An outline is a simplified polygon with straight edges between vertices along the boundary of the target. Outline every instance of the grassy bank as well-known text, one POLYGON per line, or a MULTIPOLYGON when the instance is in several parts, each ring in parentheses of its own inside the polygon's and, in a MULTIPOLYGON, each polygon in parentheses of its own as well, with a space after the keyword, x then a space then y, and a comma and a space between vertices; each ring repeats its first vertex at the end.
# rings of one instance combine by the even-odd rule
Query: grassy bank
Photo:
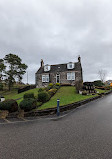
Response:
POLYGON ((48 108, 52 108, 57 106, 57 99, 60 99, 60 106, 66 105, 72 103, 86 99, 96 96, 98 95, 81 95, 76 93, 76 91, 75 87, 69 86, 71 87, 66 86, 68 87, 61 87, 58 91, 50 100, 51 101, 49 101, 41 106, 41 107, 37 109, 40 110, 48 108))
POLYGON ((32 89, 19 94, 18 95, 17 91, 5 92, 1 92, 0 91, 1 95, 2 93, 6 100, 7 99, 14 99, 18 101, 16 102, 20 103, 23 99, 24 94, 27 93, 34 93, 35 97, 37 97, 38 93, 38 88, 34 88, 36 89, 32 89), (19 100, 17 100, 17 99, 18 99, 19 100))
MULTIPOLYGON (((57 106, 57 99, 60 99, 60 106, 66 105, 72 103, 86 99, 96 96, 97 96, 97 94, 95 95, 81 95, 76 93, 76 91, 75 87, 69 86, 64 86, 66 87, 61 87, 57 92, 50 100, 51 101, 49 101, 41 106, 41 107, 37 109, 40 110, 48 108, 52 108, 57 106)), ((18 104, 23 100, 23 97, 25 93, 34 93, 35 97, 39 96, 38 95, 38 88, 34 88, 36 89, 32 89, 19 94, 18 95, 17 90, 10 91, 9 93, 9 91, 5 92, 0 92, 0 94, 4 96, 7 99, 13 99, 17 100, 18 104)), ((107 92, 105 90, 95 89, 100 93, 102 93, 107 92)))

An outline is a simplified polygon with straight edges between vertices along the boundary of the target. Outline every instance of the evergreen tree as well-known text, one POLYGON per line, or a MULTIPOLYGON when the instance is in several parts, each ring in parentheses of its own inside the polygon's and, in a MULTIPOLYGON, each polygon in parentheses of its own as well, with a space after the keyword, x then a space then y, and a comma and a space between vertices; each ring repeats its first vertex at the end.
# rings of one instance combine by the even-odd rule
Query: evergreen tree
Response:
POLYGON ((2 80, 4 70, 5 72, 6 66, 4 64, 4 60, 2 59, 0 59, 0 83, 2 80))
POLYGON ((22 65, 22 61, 21 58, 17 55, 13 54, 9 53, 11 54, 6 55, 4 59, 7 65, 7 70, 5 72, 7 78, 9 90, 10 90, 14 83, 16 78, 19 78, 19 81, 22 80, 22 76, 26 73, 27 65, 23 64, 22 65))

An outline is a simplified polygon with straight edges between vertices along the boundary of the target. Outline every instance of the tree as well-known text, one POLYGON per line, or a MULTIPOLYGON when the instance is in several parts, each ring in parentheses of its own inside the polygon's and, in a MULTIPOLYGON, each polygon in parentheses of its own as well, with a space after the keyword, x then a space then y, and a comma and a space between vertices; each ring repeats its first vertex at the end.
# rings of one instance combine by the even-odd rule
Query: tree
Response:
POLYGON ((4 64, 4 60, 2 59, 0 59, 0 83, 2 80, 4 70, 5 72, 6 66, 4 64))
POLYGON ((7 65, 7 70, 5 72, 7 78, 5 79, 8 81, 8 85, 9 89, 10 90, 14 83, 16 78, 18 78, 18 75, 22 81, 22 76, 24 75, 26 71, 25 70, 27 69, 27 65, 23 64, 22 65, 22 61, 21 58, 14 54, 9 53, 11 54, 6 55, 4 59, 7 65))
POLYGON ((98 75, 102 83, 104 83, 107 73, 106 71, 101 69, 101 70, 98 71, 98 75))
POLYGON ((20 63, 22 64, 18 65, 17 71, 17 75, 18 81, 20 84, 22 82, 23 76, 26 72, 26 70, 28 66, 27 65, 23 63, 24 64, 20 63))
POLYGON ((75 85, 77 93, 79 93, 79 89, 80 91, 83 87, 83 82, 84 81, 81 80, 77 81, 75 85))

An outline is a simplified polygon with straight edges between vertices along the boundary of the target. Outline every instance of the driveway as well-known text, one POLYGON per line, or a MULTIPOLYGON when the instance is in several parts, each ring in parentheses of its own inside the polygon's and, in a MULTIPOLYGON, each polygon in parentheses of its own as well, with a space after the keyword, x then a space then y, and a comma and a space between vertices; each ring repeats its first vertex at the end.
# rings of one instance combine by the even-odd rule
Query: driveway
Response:
POLYGON ((58 120, 43 119, 39 119, 32 121, 16 122, 14 123, 0 124, 0 159, 112 159, 112 95, 109 95, 101 99, 92 102, 75 110, 64 117, 58 120))

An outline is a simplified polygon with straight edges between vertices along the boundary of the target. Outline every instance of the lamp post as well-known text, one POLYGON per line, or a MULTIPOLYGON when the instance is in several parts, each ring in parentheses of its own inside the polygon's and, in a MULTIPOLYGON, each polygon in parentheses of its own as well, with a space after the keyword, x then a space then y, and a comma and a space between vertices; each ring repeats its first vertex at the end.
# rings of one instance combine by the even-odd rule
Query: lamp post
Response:
POLYGON ((58 98, 57 100, 57 116, 61 115, 60 114, 60 110, 59 105, 60 100, 58 98))

